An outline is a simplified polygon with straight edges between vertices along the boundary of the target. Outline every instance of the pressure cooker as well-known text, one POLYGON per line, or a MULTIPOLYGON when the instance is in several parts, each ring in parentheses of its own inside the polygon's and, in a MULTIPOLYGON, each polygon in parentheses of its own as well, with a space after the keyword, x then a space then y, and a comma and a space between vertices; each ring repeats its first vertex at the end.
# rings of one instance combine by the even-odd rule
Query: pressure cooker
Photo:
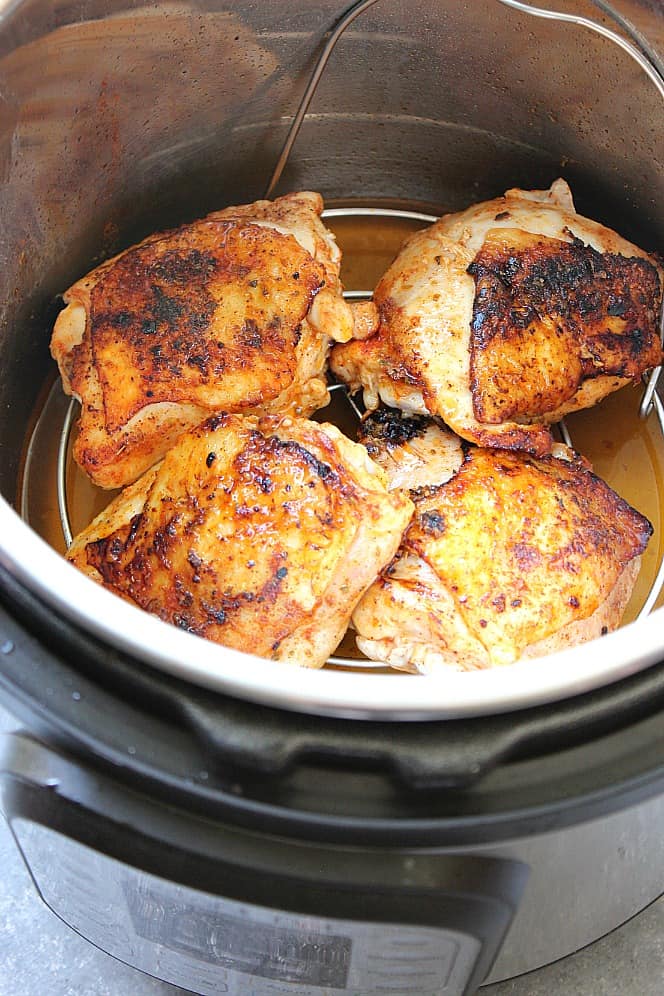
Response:
POLYGON ((225 0, 142 3, 132 0, 0 2, 1 313, 0 318, 0 699, 22 722, 0 742, 2 809, 41 898, 72 928, 113 956, 160 979, 200 994, 473 994, 480 986, 545 965, 603 935, 660 895, 664 882, 660 822, 664 816, 664 417, 655 372, 621 402, 592 412, 593 430, 654 523, 645 585, 626 625, 601 639, 527 664, 444 678, 398 674, 338 654, 323 671, 304 671, 199 640, 125 604, 75 571, 63 558, 75 482, 68 454, 73 411, 56 379, 47 344, 64 288, 101 261, 143 237, 225 206, 305 188, 323 193, 329 222, 351 218, 365 218, 369 242, 377 218, 420 223, 515 187, 544 188, 560 175, 570 182, 579 212, 603 222, 652 253, 661 248, 664 222, 664 11, 657 0, 553 0, 540 6, 515 0, 386 0, 253 3, 225 0))

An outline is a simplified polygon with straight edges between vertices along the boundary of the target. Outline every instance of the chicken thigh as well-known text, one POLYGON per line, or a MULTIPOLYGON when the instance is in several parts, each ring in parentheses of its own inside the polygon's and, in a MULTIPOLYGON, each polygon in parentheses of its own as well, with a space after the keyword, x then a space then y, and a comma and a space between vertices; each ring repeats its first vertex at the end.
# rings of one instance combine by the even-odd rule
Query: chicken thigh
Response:
POLYGON ((345 632, 354 605, 395 553, 414 508, 408 496, 386 490, 386 474, 368 458, 365 448, 347 439, 333 426, 287 416, 249 416, 226 414, 213 416, 182 436, 161 462, 124 490, 74 541, 67 556, 81 571, 128 601, 189 632, 233 648, 251 651, 263 657, 321 668, 345 632))
POLYGON ((216 411, 309 414, 328 402, 325 372, 330 342, 347 340, 352 335, 353 319, 339 282, 340 250, 319 217, 324 203, 317 193, 305 192, 222 210, 175 230, 153 235, 93 270, 64 293, 65 307, 55 323, 50 349, 60 368, 64 390, 81 401, 81 416, 73 456, 94 483, 104 488, 124 487, 159 459, 182 432, 216 411))
POLYGON ((334 347, 330 360, 334 373, 354 390, 363 388, 366 407, 374 410, 380 401, 408 412, 437 415, 461 437, 482 445, 526 450, 538 456, 550 452, 553 441, 548 426, 569 412, 592 405, 662 361, 662 351, 657 328, 662 296, 662 269, 643 251, 601 225, 576 214, 568 184, 558 179, 548 191, 509 190, 504 196, 445 217, 409 238, 376 288, 373 299, 380 319, 377 334, 334 347))
POLYGON ((591 472, 584 460, 559 443, 553 453, 537 459, 529 454, 461 445, 453 435, 429 418, 407 417, 393 411, 368 418, 360 434, 373 459, 385 468, 396 491, 404 488, 402 466, 407 466, 415 512, 396 557, 358 603, 352 617, 358 648, 367 656, 405 670, 426 672, 442 666, 458 670, 485 668, 545 654, 595 638, 618 626, 636 579, 642 553, 652 532, 650 523, 591 472))

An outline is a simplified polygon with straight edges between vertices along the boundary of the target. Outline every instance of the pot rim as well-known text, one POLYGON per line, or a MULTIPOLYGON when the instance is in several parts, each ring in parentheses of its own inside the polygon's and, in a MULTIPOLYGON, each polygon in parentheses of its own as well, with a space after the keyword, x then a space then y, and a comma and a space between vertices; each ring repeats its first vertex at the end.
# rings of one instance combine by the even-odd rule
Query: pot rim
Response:
POLYGON ((478 717, 552 703, 624 679, 664 659, 664 606, 602 638, 537 659, 480 672, 440 672, 430 675, 360 673, 340 670, 309 670, 225 647, 177 629, 104 589, 76 569, 27 525, 3 497, 0 501, 0 562, 15 578, 55 611, 106 643, 185 681, 248 701, 292 711, 342 717, 381 720, 433 720, 478 717))

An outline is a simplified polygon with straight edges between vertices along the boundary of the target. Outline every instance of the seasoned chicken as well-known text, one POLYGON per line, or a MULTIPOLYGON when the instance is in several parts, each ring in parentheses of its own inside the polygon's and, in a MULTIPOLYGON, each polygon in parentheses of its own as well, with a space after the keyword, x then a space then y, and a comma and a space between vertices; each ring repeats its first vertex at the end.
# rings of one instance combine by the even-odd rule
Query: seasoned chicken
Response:
POLYGON ((366 407, 374 410, 380 401, 408 412, 437 415, 463 438, 482 445, 526 450, 538 456, 551 451, 552 438, 546 426, 572 411, 592 405, 610 392, 638 378, 663 358, 657 327, 662 297, 662 269, 643 251, 608 229, 576 214, 568 184, 558 179, 548 191, 509 190, 504 196, 445 217, 409 238, 376 288, 374 298, 380 321, 377 335, 334 347, 330 363, 335 374, 354 389, 363 388, 366 407))
POLYGON ((65 308, 57 318, 50 347, 59 366, 65 391, 79 399, 83 406, 73 456, 97 486, 116 489, 134 480, 164 454, 183 430, 199 423, 214 411, 309 414, 329 401, 324 373, 331 339, 345 341, 352 335, 353 319, 339 281, 340 251, 319 217, 324 203, 318 193, 305 192, 222 210, 175 230, 153 235, 93 270, 64 293, 65 308))
POLYGON ((365 448, 347 439, 333 426, 286 416, 252 416, 217 414, 181 437, 161 462, 121 493, 73 542, 67 557, 86 574, 130 602, 187 631, 234 648, 309 667, 321 667, 344 634, 354 605, 394 554, 414 508, 408 496, 387 492, 385 473, 368 458, 365 448))
POLYGON ((361 437, 373 458, 385 468, 395 490, 405 489, 403 465, 415 486, 409 492, 416 510, 396 557, 360 601, 352 616, 358 647, 367 656, 405 670, 426 672, 441 666, 464 670, 509 664, 524 658, 536 657, 595 638, 618 626, 637 576, 642 553, 651 534, 651 524, 590 471, 584 460, 559 443, 554 453, 538 458, 522 453, 460 445, 454 436, 430 419, 390 413, 371 416, 362 426, 361 437))

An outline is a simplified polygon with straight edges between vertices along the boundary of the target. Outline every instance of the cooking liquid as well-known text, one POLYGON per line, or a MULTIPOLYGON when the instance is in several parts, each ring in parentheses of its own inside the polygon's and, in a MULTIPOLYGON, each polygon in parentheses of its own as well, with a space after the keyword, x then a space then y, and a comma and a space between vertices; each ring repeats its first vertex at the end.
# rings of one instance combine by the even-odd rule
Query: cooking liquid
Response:
MULTIPOLYGON (((664 432, 654 412, 646 421, 638 418, 642 387, 629 387, 615 393, 593 408, 570 416, 566 420, 574 447, 591 462, 594 470, 621 496, 650 520, 654 528, 654 534, 643 557, 640 575, 624 617, 625 623, 636 618, 654 582, 664 555, 664 432)), ((64 554, 66 547, 59 513, 57 491, 57 457, 63 425, 69 402, 57 380, 45 392, 25 454, 19 498, 22 515, 45 541, 64 554)), ((404 238, 424 225, 423 221, 379 216, 326 217, 326 223, 335 233, 344 253, 341 276, 345 289, 370 291, 390 264, 404 238)), ((92 485, 68 454, 66 473, 68 512, 73 534, 77 534, 107 505, 117 492, 105 491, 92 485)), ((317 414, 317 418, 339 422, 343 431, 352 431, 348 406, 336 398, 328 408, 317 414)), ((345 639, 337 653, 341 656, 358 657, 351 640, 345 639)), ((660 592, 656 605, 664 605, 664 592, 660 592)))

